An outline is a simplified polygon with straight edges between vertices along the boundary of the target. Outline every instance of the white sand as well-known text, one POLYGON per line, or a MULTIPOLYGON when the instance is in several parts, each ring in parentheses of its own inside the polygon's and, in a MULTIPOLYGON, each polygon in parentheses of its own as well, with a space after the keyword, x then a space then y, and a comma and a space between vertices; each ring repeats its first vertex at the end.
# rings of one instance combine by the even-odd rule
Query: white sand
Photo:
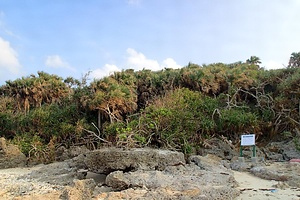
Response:
POLYGON ((275 199, 282 200, 300 200, 300 188, 293 188, 289 187, 285 189, 276 188, 274 185, 278 184, 280 182, 271 180, 271 181, 258 178, 246 172, 238 172, 234 171, 234 176, 239 185, 238 189, 242 190, 241 191, 241 195, 236 199, 239 200, 271 200, 275 199))

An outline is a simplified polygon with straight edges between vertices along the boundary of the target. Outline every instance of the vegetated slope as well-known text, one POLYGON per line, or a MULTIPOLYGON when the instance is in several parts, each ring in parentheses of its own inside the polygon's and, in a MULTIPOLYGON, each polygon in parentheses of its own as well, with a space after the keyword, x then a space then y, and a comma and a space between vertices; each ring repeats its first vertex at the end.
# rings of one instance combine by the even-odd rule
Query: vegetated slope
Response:
POLYGON ((165 69, 160 71, 140 70, 142 71, 124 70, 87 84, 85 77, 80 81, 70 77, 64 80, 60 77, 43 72, 12 81, 8 81, 0 89, 0 135, 12 140, 13 143, 18 144, 26 155, 41 161, 50 161, 54 159, 54 153, 57 146, 85 145, 91 148, 95 148, 104 141, 117 146, 137 147, 146 146, 154 146, 180 150, 188 154, 195 148, 202 148, 207 138, 224 136, 236 143, 241 133, 254 133, 258 135, 260 140, 264 139, 269 140, 278 137, 294 137, 295 145, 300 146, 300 140, 298 135, 300 128, 299 100, 300 96, 300 68, 292 66, 286 69, 268 70, 259 67, 257 62, 248 60, 244 63, 240 62, 229 64, 218 63, 200 66, 196 64, 189 63, 186 67, 179 69, 165 69))

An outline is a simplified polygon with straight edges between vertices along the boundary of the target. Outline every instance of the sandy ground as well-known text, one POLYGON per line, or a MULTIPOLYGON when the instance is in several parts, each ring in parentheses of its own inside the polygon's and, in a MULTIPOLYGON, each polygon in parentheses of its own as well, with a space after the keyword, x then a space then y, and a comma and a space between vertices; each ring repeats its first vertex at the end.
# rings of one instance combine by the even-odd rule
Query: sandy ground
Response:
POLYGON ((241 195, 236 199, 239 200, 271 200, 275 199, 282 200, 300 200, 300 188, 294 188, 287 186, 286 187, 288 188, 283 189, 277 188, 278 186, 275 185, 283 185, 283 188, 285 187, 284 183, 272 180, 265 180, 254 176, 249 173, 245 172, 239 172, 235 171, 234 176, 236 180, 239 184, 239 187, 238 187, 241 191, 241 195))
POLYGON ((39 182, 32 180, 22 178, 23 176, 28 174, 35 170, 37 170, 42 166, 36 166, 29 168, 18 168, 0 169, 0 200, 52 200, 59 199, 60 192, 54 187, 46 183, 39 182))

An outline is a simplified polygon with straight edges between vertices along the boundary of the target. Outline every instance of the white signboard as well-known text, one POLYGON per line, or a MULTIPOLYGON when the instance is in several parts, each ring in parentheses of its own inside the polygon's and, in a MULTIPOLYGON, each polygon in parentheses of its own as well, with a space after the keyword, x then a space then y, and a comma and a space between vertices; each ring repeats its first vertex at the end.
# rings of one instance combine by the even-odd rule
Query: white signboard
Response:
POLYGON ((241 135, 241 146, 251 146, 255 145, 255 134, 250 134, 246 135, 241 135))

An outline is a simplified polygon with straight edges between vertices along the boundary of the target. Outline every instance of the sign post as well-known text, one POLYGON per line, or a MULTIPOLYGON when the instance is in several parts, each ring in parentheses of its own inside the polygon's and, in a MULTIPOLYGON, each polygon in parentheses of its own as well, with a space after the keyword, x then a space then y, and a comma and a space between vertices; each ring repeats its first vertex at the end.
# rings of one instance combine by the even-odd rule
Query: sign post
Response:
POLYGON ((246 146, 252 146, 252 161, 255 161, 256 163, 256 153, 255 138, 255 134, 249 134, 245 135, 241 135, 241 141, 240 152, 240 156, 242 159, 243 161, 243 147, 246 146))

